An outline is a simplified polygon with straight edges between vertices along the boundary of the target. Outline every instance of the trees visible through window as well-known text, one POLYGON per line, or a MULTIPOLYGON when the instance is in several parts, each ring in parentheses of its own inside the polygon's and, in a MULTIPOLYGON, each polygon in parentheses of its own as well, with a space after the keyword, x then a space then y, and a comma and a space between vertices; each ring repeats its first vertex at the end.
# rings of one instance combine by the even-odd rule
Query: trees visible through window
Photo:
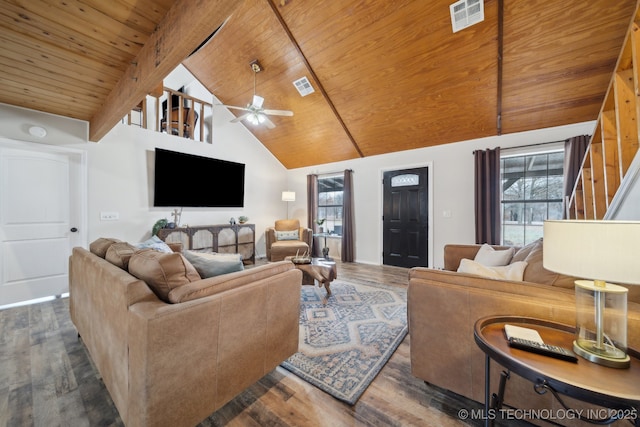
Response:
POLYGON ((510 245, 522 246, 534 241, 543 236, 543 221, 547 219, 562 219, 563 169, 564 151, 550 152, 501 158, 502 206, 502 236, 503 244, 510 245))
POLYGON ((318 177, 318 219, 325 219, 322 226, 325 232, 339 236, 342 235, 343 194, 344 182, 344 176, 342 174, 335 176, 318 177))

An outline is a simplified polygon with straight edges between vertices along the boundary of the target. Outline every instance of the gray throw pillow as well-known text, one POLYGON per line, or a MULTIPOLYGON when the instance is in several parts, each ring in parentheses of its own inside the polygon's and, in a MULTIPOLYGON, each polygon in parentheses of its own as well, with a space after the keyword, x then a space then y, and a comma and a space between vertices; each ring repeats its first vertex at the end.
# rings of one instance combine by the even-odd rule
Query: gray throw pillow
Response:
POLYGON ((192 264, 203 279, 229 273, 243 270, 244 268, 241 254, 204 253, 187 250, 182 253, 188 261, 192 264))

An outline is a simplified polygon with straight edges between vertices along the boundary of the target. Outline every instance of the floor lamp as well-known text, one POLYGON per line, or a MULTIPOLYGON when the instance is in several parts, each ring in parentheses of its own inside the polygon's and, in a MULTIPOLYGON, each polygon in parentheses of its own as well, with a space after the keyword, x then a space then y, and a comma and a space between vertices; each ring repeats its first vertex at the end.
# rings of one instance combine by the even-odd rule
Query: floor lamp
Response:
POLYGON ((289 202, 294 202, 295 200, 295 192, 293 191, 283 191, 282 194, 282 201, 286 201, 287 203, 287 219, 289 219, 289 202))

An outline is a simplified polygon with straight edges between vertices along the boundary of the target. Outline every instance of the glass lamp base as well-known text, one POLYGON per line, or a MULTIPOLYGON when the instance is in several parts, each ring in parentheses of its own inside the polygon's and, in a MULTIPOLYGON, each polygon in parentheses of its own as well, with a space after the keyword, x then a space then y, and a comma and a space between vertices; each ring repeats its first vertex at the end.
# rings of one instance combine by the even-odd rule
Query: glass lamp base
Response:
POLYGON ((573 341, 573 349, 576 354, 591 362, 605 366, 615 368, 628 368, 630 365, 630 357, 621 350, 613 346, 606 344, 602 348, 598 348, 596 341, 592 340, 581 339, 578 341, 573 341))

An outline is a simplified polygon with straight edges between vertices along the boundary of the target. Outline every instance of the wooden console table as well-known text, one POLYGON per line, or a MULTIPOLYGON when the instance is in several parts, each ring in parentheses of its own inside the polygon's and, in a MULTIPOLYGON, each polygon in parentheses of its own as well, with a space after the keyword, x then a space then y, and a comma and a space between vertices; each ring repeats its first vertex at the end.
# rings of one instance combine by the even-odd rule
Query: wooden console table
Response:
POLYGON ((255 224, 229 224, 207 225, 189 227, 167 228, 159 230, 158 237, 164 241, 170 243, 182 243, 184 249, 191 250, 209 251, 220 253, 238 253, 242 255, 244 264, 255 264, 255 224))

